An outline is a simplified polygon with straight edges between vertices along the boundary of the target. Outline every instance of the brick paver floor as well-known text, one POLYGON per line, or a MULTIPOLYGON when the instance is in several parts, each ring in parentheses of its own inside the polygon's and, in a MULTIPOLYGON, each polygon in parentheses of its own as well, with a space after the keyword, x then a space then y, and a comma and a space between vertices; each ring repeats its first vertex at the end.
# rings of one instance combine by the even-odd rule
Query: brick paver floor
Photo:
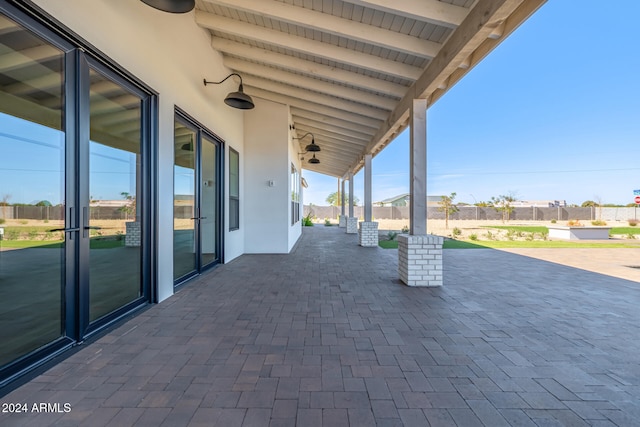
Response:
POLYGON ((0 415, 1 426, 237 426, 532 426, 640 426, 640 283, 501 251, 489 250, 445 250, 444 288, 409 288, 398 282, 397 251, 357 247, 357 236, 344 234, 344 229, 317 226, 304 231, 300 242, 291 255, 245 255, 196 279, 172 297, 133 318, 34 379, 0 399, 1 403, 27 403, 30 413, 0 415), (59 403, 61 412, 32 413, 33 403, 59 403))

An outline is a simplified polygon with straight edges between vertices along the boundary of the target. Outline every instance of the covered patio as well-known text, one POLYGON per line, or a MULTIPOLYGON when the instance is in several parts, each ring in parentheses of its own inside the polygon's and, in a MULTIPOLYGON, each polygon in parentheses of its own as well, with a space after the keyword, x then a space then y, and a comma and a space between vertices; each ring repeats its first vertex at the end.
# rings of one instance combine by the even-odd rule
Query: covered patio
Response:
MULTIPOLYGON (((503 251, 491 250, 444 250, 444 287, 414 288, 400 284, 397 251, 358 247, 357 238, 336 227, 305 227, 301 239, 289 255, 244 255, 198 277, 172 296, 93 341, 77 347, 80 351, 1 398, 3 403, 27 403, 28 413, 0 414, 0 424, 7 426, 49 425, 224 426, 403 426, 562 426, 632 426, 640 417, 640 324, 638 271, 630 268, 627 280, 503 251), (58 404, 61 412, 34 413, 31 406, 41 403, 58 404)), ((632 265, 639 255, 637 249, 622 249, 610 258, 618 265, 632 265)), ((562 257, 571 258, 571 249, 556 249, 562 257)))

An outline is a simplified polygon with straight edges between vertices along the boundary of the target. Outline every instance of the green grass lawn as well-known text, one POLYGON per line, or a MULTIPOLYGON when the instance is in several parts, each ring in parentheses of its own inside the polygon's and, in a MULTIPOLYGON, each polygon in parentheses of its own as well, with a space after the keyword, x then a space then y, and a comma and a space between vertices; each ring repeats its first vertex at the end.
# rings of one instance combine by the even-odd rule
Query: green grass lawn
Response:
POLYGON ((640 235, 640 228, 636 227, 613 227, 611 230, 611 234, 622 235, 632 234, 635 235, 640 235))
POLYGON ((395 240, 380 240, 378 244, 381 248, 388 249, 397 249, 398 247, 398 242, 395 240))

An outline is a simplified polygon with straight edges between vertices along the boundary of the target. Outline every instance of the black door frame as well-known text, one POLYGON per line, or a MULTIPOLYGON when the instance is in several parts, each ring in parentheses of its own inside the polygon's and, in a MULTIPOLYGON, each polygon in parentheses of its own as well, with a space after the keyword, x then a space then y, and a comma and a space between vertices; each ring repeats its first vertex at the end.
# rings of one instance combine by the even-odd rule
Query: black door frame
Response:
POLYGON ((65 237, 62 286, 63 316, 61 337, 0 367, 0 390, 21 376, 46 363, 72 347, 81 343, 136 310, 151 302, 157 302, 157 186, 158 94, 149 87, 120 67, 104 54, 29 1, 16 4, 0 0, 0 14, 4 15, 64 52, 64 77, 65 187, 65 237), (89 177, 89 66, 142 98, 141 141, 141 194, 140 201, 142 234, 141 277, 142 296, 90 324, 89 319, 88 269, 89 239, 82 236, 89 209, 88 181, 89 177))
POLYGON ((216 152, 215 165, 216 187, 215 191, 216 203, 216 222, 215 227, 216 235, 215 250, 218 258, 203 267, 201 258, 202 237, 200 221, 196 219, 194 229, 195 237, 196 265, 194 270, 180 277, 174 279, 174 288, 179 287, 192 278, 224 262, 224 175, 224 140, 208 129, 190 116, 182 109, 176 106, 174 117, 175 121, 184 125, 196 133, 196 141, 194 141, 195 165, 195 197, 194 206, 195 218, 200 216, 202 197, 202 139, 206 138, 214 143, 216 152))

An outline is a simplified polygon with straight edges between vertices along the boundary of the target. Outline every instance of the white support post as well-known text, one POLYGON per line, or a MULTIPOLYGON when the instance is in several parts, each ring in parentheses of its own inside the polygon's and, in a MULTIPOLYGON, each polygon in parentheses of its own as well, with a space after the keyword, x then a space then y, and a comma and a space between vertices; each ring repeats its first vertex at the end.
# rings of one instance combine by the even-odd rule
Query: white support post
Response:
POLYGON ((367 153, 364 157, 364 222, 371 222, 372 220, 372 169, 371 171, 372 155, 367 153))
POLYGON ((426 225, 427 218, 426 211, 426 198, 427 194, 426 185, 426 118, 427 103, 426 99, 414 99, 412 105, 410 112, 410 219, 410 235, 426 235, 427 230, 426 225))
POLYGON ((350 170, 349 175, 349 217, 353 217, 354 215, 354 193, 353 195, 354 189, 353 174, 350 170))
POLYGON ((345 214, 345 180, 341 178, 340 189, 340 195, 339 202, 341 209, 341 215, 344 216, 345 214))
POLYGON ((358 225, 358 218, 354 216, 354 210, 353 195, 354 189, 353 178, 353 174, 350 170, 349 175, 349 214, 346 220, 346 234, 356 234, 358 231, 357 223, 358 225))
POLYGON ((347 218, 345 214, 345 199, 346 201, 345 192, 345 179, 342 179, 341 184, 341 192, 340 199, 341 213, 339 217, 339 227, 342 228, 346 228, 347 222, 347 218))
POLYGON ((365 247, 376 247, 378 244, 378 223, 372 221, 372 164, 372 155, 367 153, 364 157, 364 221, 359 223, 359 245, 365 247))
POLYGON ((443 286, 443 269, 442 250, 443 240, 442 236, 427 235, 426 218, 426 120, 427 101, 422 99, 415 99, 412 104, 410 115, 410 234, 403 234, 398 237, 398 271, 402 282, 409 286, 443 286))

